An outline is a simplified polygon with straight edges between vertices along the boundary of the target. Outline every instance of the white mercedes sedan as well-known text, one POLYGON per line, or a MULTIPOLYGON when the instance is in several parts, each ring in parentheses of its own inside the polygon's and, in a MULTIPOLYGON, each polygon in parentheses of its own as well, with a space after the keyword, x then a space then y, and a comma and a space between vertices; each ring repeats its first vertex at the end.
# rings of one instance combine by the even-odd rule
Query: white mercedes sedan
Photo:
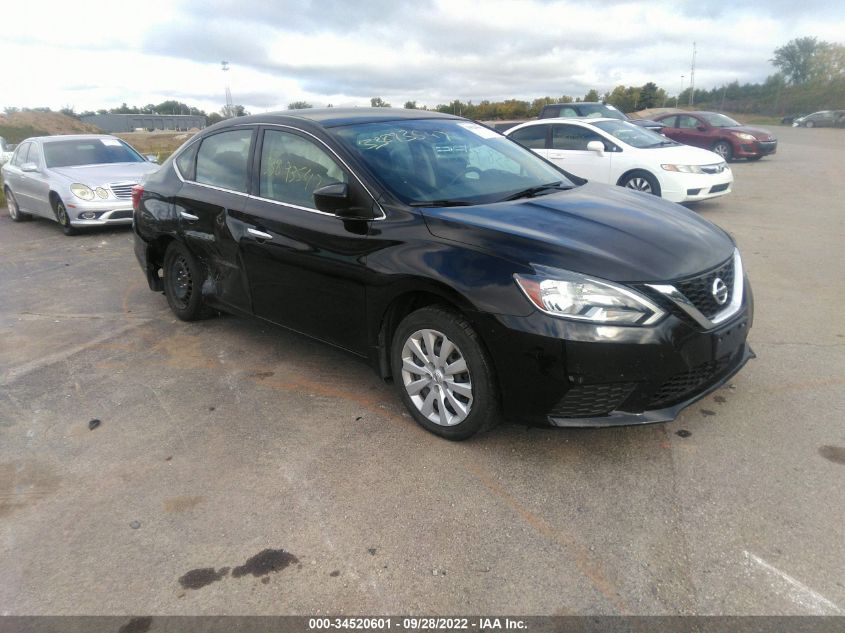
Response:
POLYGON ((504 132, 509 137, 572 174, 587 180, 617 185, 656 195, 675 202, 693 202, 725 195, 731 192, 733 173, 722 157, 710 151, 681 144, 656 133, 624 121, 609 118, 582 120, 568 118, 537 120, 518 125, 504 132))

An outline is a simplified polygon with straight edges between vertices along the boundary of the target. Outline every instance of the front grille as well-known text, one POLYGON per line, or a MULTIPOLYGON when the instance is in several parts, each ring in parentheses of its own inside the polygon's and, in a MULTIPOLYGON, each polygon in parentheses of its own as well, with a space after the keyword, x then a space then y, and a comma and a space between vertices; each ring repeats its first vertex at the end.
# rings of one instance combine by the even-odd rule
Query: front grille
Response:
POLYGON ((730 186, 726 183, 716 185, 710 188, 710 193, 715 193, 727 190, 728 186, 730 186))
POLYGON ((708 361, 676 375, 665 382, 652 396, 646 409, 656 409, 672 405, 682 401, 709 386, 730 364, 731 356, 713 361, 708 361))
POLYGON ((558 402, 548 415, 554 417, 593 417, 606 415, 615 409, 628 397, 635 387, 635 383, 608 383, 606 384, 574 385, 567 393, 562 400, 558 402))
POLYGON ((704 315, 708 318, 712 318, 726 307, 730 303, 733 294, 734 268, 733 257, 717 269, 691 279, 675 283, 676 288, 704 315), (716 278, 721 278, 727 287, 728 293, 726 302, 720 305, 714 297, 712 291, 713 283, 716 278))
POLYGON ((117 198, 122 199, 131 199, 132 189, 136 183, 113 183, 109 185, 111 190, 117 198))
POLYGON ((719 163, 717 164, 705 165, 701 166, 702 172, 709 174, 715 174, 722 173, 726 167, 726 163, 719 163))

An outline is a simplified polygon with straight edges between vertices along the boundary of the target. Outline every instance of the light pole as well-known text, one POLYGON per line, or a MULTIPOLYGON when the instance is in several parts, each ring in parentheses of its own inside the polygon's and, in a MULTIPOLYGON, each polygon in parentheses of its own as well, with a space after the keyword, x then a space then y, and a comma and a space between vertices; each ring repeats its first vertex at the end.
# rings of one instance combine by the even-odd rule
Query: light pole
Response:
POLYGON ((680 97, 683 91, 684 81, 685 75, 682 74, 680 77, 681 79, 681 84, 680 88, 679 93, 676 99, 676 108, 680 106, 679 105, 680 97))
MULTIPOLYGON (((228 83, 228 79, 226 79, 226 85, 225 89, 226 103, 225 110, 226 118, 230 118, 234 116, 234 110, 233 106, 231 93, 230 88, 228 83)), ((221 62, 222 69, 224 73, 224 76, 228 77, 229 66, 229 62, 225 60, 221 62)))

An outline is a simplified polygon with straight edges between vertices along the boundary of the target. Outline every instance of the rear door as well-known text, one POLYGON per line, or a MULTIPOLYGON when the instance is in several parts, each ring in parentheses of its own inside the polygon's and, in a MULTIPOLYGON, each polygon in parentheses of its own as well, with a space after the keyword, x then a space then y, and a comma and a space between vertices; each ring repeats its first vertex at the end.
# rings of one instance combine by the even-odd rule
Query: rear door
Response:
POLYGON ((256 159, 253 186, 257 195, 251 196, 243 212, 233 215, 233 231, 238 234, 240 253, 248 276, 254 314, 362 355, 367 353, 365 295, 366 272, 365 261, 369 244, 368 235, 371 221, 345 219, 316 209, 312 195, 315 190, 332 183, 346 182, 356 205, 372 210, 375 203, 363 187, 328 146, 314 136, 288 126, 269 126, 262 129, 256 159))
POLYGON ((203 293, 226 305, 249 312, 249 302, 246 277, 238 261, 237 235, 233 235, 230 224, 231 215, 243 210, 246 204, 250 177, 251 153, 256 133, 256 126, 242 126, 205 137, 199 144, 186 150, 176 161, 178 173, 184 182, 174 201, 179 218, 180 233, 188 247, 203 259, 209 268, 208 287, 203 289, 203 293))
POLYGON ((592 141, 598 141, 602 143, 606 150, 612 150, 613 146, 594 130, 574 124, 553 124, 551 131, 551 147, 548 152, 548 158, 555 164, 579 177, 600 182, 609 182, 612 156, 611 151, 606 151, 601 155, 594 151, 587 149, 587 144, 592 141))

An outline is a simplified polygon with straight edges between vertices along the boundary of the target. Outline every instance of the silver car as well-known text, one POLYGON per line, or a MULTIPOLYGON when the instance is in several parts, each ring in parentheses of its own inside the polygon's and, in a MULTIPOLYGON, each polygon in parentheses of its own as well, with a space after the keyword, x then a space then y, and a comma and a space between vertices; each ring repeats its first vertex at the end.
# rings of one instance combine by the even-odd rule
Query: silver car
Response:
POLYGON ((106 135, 65 135, 29 138, 18 145, 12 158, 1 170, 10 217, 17 222, 29 219, 33 214, 57 221, 69 236, 82 227, 127 224, 132 222, 132 187, 142 181, 145 175, 159 169, 150 157, 143 156, 121 139, 106 135))

